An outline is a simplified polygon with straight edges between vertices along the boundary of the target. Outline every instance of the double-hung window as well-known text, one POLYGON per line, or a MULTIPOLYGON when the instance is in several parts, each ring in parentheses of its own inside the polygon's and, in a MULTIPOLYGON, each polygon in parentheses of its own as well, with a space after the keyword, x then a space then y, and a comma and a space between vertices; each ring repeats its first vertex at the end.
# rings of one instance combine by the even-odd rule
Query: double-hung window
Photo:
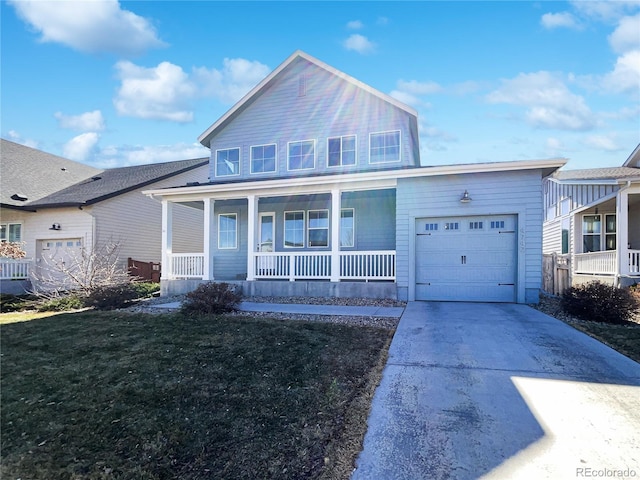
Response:
POLYGON ((334 137, 328 138, 328 143, 327 147, 328 155, 328 167, 345 166, 356 165, 356 135, 350 135, 348 136, 334 137))
POLYGON ((341 210, 340 227, 340 247, 355 247, 355 212, 353 208, 347 208, 341 210))
POLYGON ((582 224, 583 244, 583 251, 584 253, 601 251, 601 231, 602 233, 601 216, 598 214, 594 215, 584 215, 582 224))
POLYGON ((616 214, 609 214, 605 216, 605 250, 616 250, 616 214))
POLYGON ((288 170, 298 170, 313 169, 315 166, 315 140, 307 140, 303 141, 288 142, 288 170))
POLYGON ((5 242, 19 242, 22 240, 21 231, 21 224, 17 223, 2 223, 0 226, 0 241, 5 242))
POLYGON ((276 172, 276 144, 269 144, 267 145, 251 146, 251 173, 261 173, 276 172))
POLYGON ((216 176, 220 177, 223 176, 232 176, 239 175, 240 171, 240 148, 232 148, 230 149, 216 150, 216 176))
POLYGON ((237 214, 233 213, 229 213, 227 214, 220 214, 218 217, 218 249, 237 249, 237 214))
POLYGON ((284 241, 284 246, 287 248, 304 248, 304 235, 305 223, 304 225, 305 218, 304 211, 292 211, 288 212, 285 212, 284 241))
POLYGON ((308 247, 329 247, 329 214, 328 210, 317 210, 308 212, 308 247))
POLYGON ((376 133, 371 133, 369 139, 370 159, 370 163, 374 164, 379 163, 395 162, 400 161, 400 130, 396 131, 392 131, 376 133))

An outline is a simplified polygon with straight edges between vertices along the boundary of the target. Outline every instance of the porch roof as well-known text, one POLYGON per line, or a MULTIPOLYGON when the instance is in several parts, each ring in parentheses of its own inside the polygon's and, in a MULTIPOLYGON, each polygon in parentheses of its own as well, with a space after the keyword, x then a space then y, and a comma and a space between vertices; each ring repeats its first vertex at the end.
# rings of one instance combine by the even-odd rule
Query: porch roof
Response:
POLYGON ((268 195, 290 194, 298 190, 305 193, 319 193, 328 192, 335 188, 343 190, 349 189, 356 190, 396 188, 398 179, 453 175, 530 170, 541 170, 543 177, 549 175, 566 164, 567 159, 517 161, 419 167, 400 169, 372 171, 358 173, 330 174, 292 178, 242 181, 223 183, 208 183, 142 191, 143 194, 153 197, 174 197, 175 201, 190 200, 206 197, 211 198, 245 198, 249 195, 270 194, 268 195))
POLYGON ((585 169, 558 171, 554 174, 553 179, 562 182, 601 181, 608 183, 620 181, 636 180, 640 181, 640 169, 629 167, 611 167, 607 168, 601 168, 585 169))

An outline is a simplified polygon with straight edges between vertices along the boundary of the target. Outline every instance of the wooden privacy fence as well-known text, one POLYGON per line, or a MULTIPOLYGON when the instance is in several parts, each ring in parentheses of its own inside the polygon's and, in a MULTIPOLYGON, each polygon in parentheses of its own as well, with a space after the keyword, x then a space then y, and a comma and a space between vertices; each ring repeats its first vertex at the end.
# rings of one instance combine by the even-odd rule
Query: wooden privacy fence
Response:
POLYGON ((571 285, 571 257, 568 255, 560 255, 553 253, 543 255, 543 290, 549 294, 560 295, 564 293, 571 285))
POLYGON ((144 262, 128 258, 128 271, 130 275, 145 280, 155 282, 160 282, 161 270, 161 264, 154 262, 144 262))

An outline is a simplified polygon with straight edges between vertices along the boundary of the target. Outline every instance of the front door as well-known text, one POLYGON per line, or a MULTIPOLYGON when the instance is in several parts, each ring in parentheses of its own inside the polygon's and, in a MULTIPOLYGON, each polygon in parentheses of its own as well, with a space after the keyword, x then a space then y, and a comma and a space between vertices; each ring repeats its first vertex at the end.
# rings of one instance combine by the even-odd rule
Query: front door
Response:
MULTIPOLYGON (((275 249, 275 213, 269 212, 271 213, 259 213, 259 235, 258 252, 265 253, 272 253, 275 249)), ((275 257, 271 256, 258 256, 256 276, 269 276, 274 274, 275 257)))

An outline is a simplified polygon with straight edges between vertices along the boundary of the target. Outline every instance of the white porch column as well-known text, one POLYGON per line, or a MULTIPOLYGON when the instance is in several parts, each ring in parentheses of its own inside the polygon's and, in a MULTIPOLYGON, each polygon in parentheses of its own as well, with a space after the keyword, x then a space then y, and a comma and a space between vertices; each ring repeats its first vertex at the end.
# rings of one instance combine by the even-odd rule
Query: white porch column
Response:
POLYGON ((628 244, 629 240, 628 231, 628 197, 629 193, 627 188, 621 188, 618 192, 616 198, 616 241, 617 263, 616 270, 617 275, 625 275, 629 274, 628 244))
POLYGON ((331 221, 330 225, 331 231, 331 282, 340 282, 340 230, 341 208, 341 191, 338 189, 332 189, 331 194, 331 221))
POLYGON ((213 254, 215 247, 215 228, 216 230, 214 209, 216 201, 210 198, 204 198, 204 240, 203 244, 204 252, 203 280, 214 280, 214 265, 213 254))
POLYGON ((247 242, 247 280, 251 281, 255 280, 255 252, 257 243, 256 236, 258 217, 258 203, 259 197, 252 195, 247 196, 248 202, 248 214, 247 219, 248 223, 247 234, 248 237, 247 242))
POLYGON ((171 268, 172 240, 173 203, 163 199, 162 202, 162 241, 161 274, 161 280, 169 280, 173 275, 171 268))

